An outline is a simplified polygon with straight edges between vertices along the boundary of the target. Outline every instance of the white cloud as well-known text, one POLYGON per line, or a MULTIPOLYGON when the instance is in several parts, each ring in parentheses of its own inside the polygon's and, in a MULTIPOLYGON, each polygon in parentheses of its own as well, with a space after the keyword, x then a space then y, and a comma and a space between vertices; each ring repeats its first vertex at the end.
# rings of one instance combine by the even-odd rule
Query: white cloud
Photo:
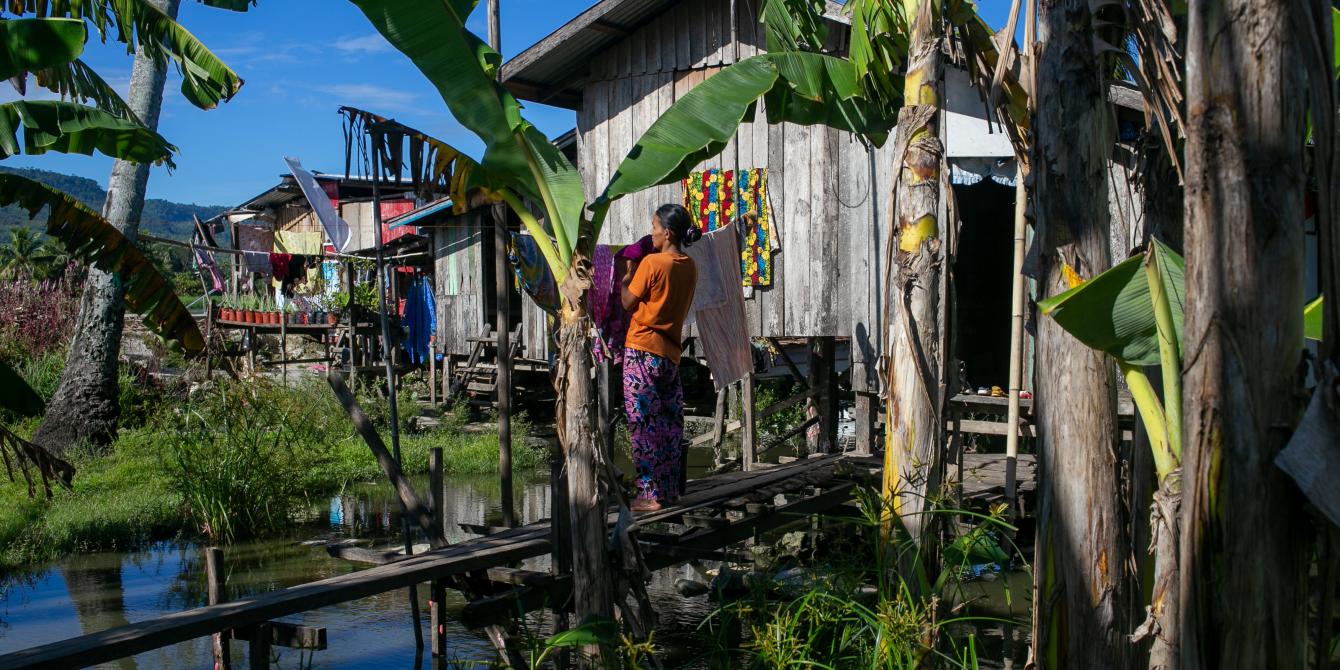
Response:
POLYGON ((316 91, 339 98, 338 103, 367 109, 391 111, 403 111, 417 108, 415 103, 419 96, 414 93, 372 84, 351 84, 336 84, 315 86, 316 91))
POLYGON ((377 32, 359 37, 346 36, 335 41, 332 46, 339 51, 351 54, 372 54, 390 52, 392 49, 390 44, 377 32))

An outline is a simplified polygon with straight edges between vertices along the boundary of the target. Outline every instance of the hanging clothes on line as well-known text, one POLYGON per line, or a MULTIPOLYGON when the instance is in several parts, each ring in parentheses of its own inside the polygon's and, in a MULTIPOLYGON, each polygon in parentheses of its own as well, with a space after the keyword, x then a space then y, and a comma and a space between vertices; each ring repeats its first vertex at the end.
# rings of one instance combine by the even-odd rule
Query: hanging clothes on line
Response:
POLYGON ((271 272, 271 266, 269 254, 274 251, 274 232, 271 228, 240 224, 236 227, 238 238, 238 247, 243 253, 243 258, 248 272, 269 276, 271 272))
POLYGON ((557 314, 561 305, 556 283, 554 277, 534 239, 527 235, 512 234, 508 257, 514 273, 516 286, 527 294, 543 310, 551 314, 557 314))
POLYGON ((197 247, 193 249, 193 255, 196 267, 205 281, 208 295, 218 295, 224 293, 224 285, 222 275, 216 262, 211 254, 203 249, 197 247))
POLYGON ((597 245, 592 258, 592 285, 587 294, 587 306, 596 329, 596 336, 593 340, 592 352, 596 362, 602 362, 607 358, 617 364, 622 364, 625 338, 631 315, 622 308, 622 280, 617 270, 620 260, 636 263, 648 254, 656 252, 649 235, 631 245, 597 245))
POLYGON ((743 238, 741 257, 741 271, 744 286, 770 286, 772 282, 772 252, 777 249, 767 206, 767 168, 753 168, 742 171, 739 177, 739 210, 746 225, 740 231, 743 238))
MULTIPOLYGON (((295 255, 312 256, 320 256, 325 248, 323 234, 319 232, 307 232, 279 231, 275 233, 274 243, 277 251, 295 255)), ((309 263, 304 266, 307 273, 304 281, 315 283, 320 277, 315 263, 309 263)))
POLYGON ((698 282, 695 288, 695 302, 692 311, 700 342, 718 391, 725 389, 729 384, 742 378, 753 370, 753 359, 744 307, 743 293, 737 288, 741 285, 740 270, 740 247, 735 229, 729 225, 705 235, 685 251, 693 260, 698 270, 698 282), (698 295, 710 292, 720 297, 707 298, 700 304, 697 299, 698 295))
POLYGON ((696 226, 704 233, 713 231, 730 224, 736 215, 734 170, 711 169, 704 171, 691 173, 682 183, 684 194, 684 205, 692 217, 696 226))
POLYGON ((401 343, 411 364, 420 365, 426 363, 433 354, 431 343, 436 330, 436 308, 431 284, 423 276, 418 276, 413 281, 405 296, 402 323, 406 330, 406 337, 401 343))

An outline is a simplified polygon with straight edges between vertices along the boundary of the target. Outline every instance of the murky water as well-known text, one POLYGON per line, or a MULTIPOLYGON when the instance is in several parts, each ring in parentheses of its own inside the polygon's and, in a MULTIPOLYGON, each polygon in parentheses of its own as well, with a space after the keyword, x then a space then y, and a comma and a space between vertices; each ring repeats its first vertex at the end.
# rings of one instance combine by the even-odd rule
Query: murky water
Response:
MULTIPOLYGON (((199 546, 188 543, 161 543, 144 552, 77 555, 24 575, 9 577, 0 587, 0 654, 206 605, 204 558, 199 546)), ((361 484, 313 504, 309 514, 289 537, 234 545, 225 550, 230 598, 239 598, 359 570, 363 567, 329 557, 322 546, 304 546, 302 542, 331 537, 369 539, 380 545, 397 543, 400 529, 399 506, 388 485, 361 484)), ((448 590, 448 611, 454 615, 448 631, 449 658, 440 660, 417 656, 406 589, 283 618, 289 622, 327 628, 328 649, 314 652, 275 648, 276 668, 397 668, 478 667, 472 662, 496 658, 486 638, 455 623, 454 616, 465 603, 458 592, 448 590)), ((691 567, 658 572, 649 588, 661 618, 656 642, 685 650, 673 655, 687 661, 701 646, 696 629, 715 607, 706 598, 684 599, 674 592, 675 579, 695 576, 691 567)), ((501 525, 500 488, 494 476, 448 477, 445 511, 453 542, 472 537, 457 524, 501 525)), ((97 667, 120 668, 212 668, 210 639, 205 637, 97 667)), ((517 474, 516 511, 524 524, 548 517, 551 497, 548 473, 517 474)), ((245 667, 246 645, 238 641, 232 645, 233 667, 245 667)), ((426 587, 418 589, 424 636, 428 636, 426 587)), ((548 570, 548 557, 525 561, 525 569, 548 570)), ((414 483, 419 491, 428 489, 422 477, 414 483)))

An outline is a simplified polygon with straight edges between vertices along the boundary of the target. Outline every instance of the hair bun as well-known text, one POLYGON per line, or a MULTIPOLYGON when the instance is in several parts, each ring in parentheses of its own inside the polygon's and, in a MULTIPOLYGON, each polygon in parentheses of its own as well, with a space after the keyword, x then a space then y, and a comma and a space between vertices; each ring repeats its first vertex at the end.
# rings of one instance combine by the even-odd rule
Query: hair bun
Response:
POLYGON ((688 227, 685 233, 683 241, 683 245, 687 247, 691 245, 703 237, 703 232, 697 227, 692 225, 688 227))

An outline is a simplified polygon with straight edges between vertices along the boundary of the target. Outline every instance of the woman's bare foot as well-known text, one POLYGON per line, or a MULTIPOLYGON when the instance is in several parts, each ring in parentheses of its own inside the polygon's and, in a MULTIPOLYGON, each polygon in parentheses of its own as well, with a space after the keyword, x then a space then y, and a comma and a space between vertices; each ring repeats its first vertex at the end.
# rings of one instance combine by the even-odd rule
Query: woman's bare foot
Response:
POLYGON ((635 499, 630 507, 633 512, 652 512, 660 510, 662 506, 660 503, 653 499, 635 499))

